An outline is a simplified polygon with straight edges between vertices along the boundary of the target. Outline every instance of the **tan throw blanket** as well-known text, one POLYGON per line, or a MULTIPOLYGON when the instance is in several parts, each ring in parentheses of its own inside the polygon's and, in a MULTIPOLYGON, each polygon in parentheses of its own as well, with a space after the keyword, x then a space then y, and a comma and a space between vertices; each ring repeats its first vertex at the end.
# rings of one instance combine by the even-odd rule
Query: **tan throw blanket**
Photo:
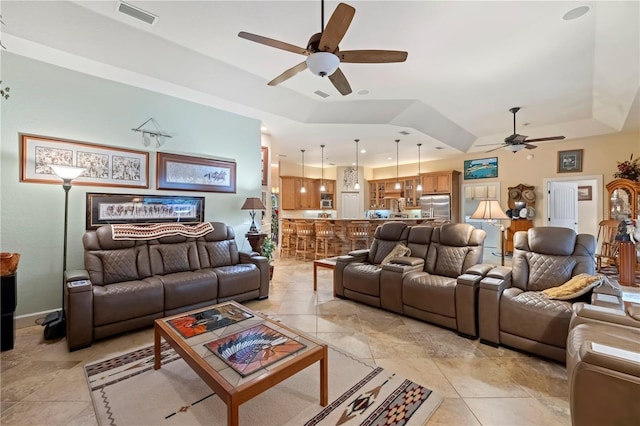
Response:
POLYGON ((194 225, 187 225, 179 223, 159 223, 146 225, 116 224, 112 224, 112 236, 113 240, 149 240, 162 237, 178 235, 195 238, 203 236, 214 230, 210 222, 204 222, 194 225))

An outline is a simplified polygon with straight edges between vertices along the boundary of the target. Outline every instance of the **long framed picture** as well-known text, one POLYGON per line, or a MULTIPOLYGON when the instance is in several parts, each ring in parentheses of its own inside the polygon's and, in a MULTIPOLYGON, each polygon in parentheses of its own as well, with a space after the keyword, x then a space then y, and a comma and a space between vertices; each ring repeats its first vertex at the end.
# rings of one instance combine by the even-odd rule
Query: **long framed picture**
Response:
POLYGON ((159 152, 157 152, 157 189, 232 193, 236 193, 236 162, 228 161, 159 152))
POLYGON ((464 179, 473 179, 494 178, 498 177, 498 157, 491 157, 493 158, 488 158, 469 160, 464 160, 464 179))
POLYGON ((270 169, 269 165, 268 154, 268 147, 263 146, 262 148, 261 146, 261 166, 262 186, 264 186, 268 185, 268 174, 270 169))
POLYGON ((582 172, 582 167, 583 149, 576 149, 578 150, 558 151, 558 173, 577 172, 582 172))
POLYGON ((105 146, 82 142, 25 134, 20 134, 20 140, 21 166, 20 181, 40 183, 61 184, 61 179, 55 175, 50 165, 61 165, 87 168, 82 175, 73 181, 73 185, 84 185, 99 186, 145 188, 149 188, 149 156, 148 152, 105 146))
POLYGON ((165 222, 178 222, 188 224, 204 222, 205 197, 177 196, 137 195, 95 193, 86 193, 86 229, 90 230, 106 224, 145 224, 165 222))

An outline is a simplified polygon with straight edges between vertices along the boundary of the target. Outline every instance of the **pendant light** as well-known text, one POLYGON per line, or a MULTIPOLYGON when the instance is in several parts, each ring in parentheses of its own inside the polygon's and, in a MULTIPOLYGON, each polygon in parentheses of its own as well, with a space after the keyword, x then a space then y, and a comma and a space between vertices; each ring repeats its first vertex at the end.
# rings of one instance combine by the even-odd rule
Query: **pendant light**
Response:
POLYGON ((423 188, 421 183, 422 181, 420 174, 420 163, 421 143, 419 143, 417 144, 418 148, 418 184, 415 190, 421 192, 423 188))
POLYGON ((396 180, 395 189, 400 191, 401 187, 399 180, 399 165, 398 161, 399 161, 398 155, 399 149, 399 144, 400 140, 396 138, 395 143, 396 141, 396 180))
POLYGON ((303 149, 301 150, 302 156, 302 177, 300 193, 306 193, 306 189, 304 186, 304 156, 305 150, 303 149))
POLYGON ((324 149, 325 145, 323 144, 319 146, 321 146, 321 157, 322 155, 321 161, 322 159, 321 180, 320 191, 323 192, 327 191, 326 190, 326 188, 324 184, 324 149))
POLYGON ((360 190, 359 177, 359 167, 358 160, 359 152, 358 147, 359 139, 355 139, 356 147, 356 179, 354 187, 355 190, 360 190))

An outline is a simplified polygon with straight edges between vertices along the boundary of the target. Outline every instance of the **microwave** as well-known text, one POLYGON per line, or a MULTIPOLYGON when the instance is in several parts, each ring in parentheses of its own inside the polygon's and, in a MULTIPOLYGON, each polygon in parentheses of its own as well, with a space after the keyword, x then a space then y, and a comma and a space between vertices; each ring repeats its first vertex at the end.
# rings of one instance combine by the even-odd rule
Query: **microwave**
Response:
POLYGON ((323 209, 331 209, 332 207, 332 200, 328 199, 321 199, 320 202, 320 207, 323 209))

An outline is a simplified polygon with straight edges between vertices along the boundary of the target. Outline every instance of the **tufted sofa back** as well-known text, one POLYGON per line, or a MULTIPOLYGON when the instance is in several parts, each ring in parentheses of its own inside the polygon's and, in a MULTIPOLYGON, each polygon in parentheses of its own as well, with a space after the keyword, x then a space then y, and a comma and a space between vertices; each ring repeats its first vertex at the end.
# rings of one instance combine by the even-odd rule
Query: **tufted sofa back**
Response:
POLYGON ((152 275, 149 258, 147 241, 113 240, 111 226, 103 226, 93 231, 88 231, 83 236, 85 268, 88 272, 92 283, 100 286, 109 284, 143 279, 152 275))
POLYGON ((594 255, 597 241, 593 235, 583 234, 576 234, 572 229, 557 227, 534 227, 525 232, 515 232, 512 274, 512 285, 526 291, 539 291, 563 284, 572 277, 581 273, 595 274, 595 268, 594 255))
POLYGON ((374 235, 374 240, 370 248, 368 256, 368 263, 379 265, 398 243, 407 244, 407 240, 409 232, 409 227, 403 222, 387 222, 377 228, 374 235))
POLYGON ((235 238, 235 233, 232 227, 228 226, 221 222, 211 222, 214 230, 206 235, 197 239, 198 253, 201 267, 205 268, 232 265, 239 264, 239 254, 235 238))
POLYGON ((407 243, 408 248, 411 250, 410 256, 420 258, 426 259, 429 246, 430 245, 434 229, 437 229, 430 226, 418 225, 410 227, 407 243))
POLYGON ((193 271, 201 268, 198 256, 196 242, 194 238, 189 238, 177 235, 173 236, 164 237, 148 241, 152 275, 164 275, 172 273, 180 272, 193 271))
POLYGON ((469 268, 474 265, 482 262, 483 252, 483 244, 486 237, 486 232, 476 228, 469 224, 456 223, 454 224, 446 224, 438 228, 434 229, 426 257, 424 270, 431 274, 456 278, 469 268))

